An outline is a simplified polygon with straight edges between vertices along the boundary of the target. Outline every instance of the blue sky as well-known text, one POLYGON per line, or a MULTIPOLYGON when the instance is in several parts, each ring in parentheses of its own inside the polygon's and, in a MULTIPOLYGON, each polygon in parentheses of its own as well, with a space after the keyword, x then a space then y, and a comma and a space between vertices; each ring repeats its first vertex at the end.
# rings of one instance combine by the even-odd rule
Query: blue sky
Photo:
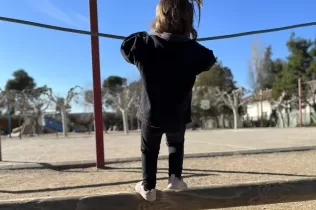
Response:
MULTIPOLYGON (((86 89, 91 88, 92 84, 90 44, 90 36, 62 32, 38 28, 0 21, 0 87, 3 87, 7 79, 9 79, 14 71, 20 68, 24 69, 36 80, 38 85, 47 85, 53 88, 56 94, 61 96, 65 95, 69 88, 79 85, 86 89)), ((200 37, 213 36, 302 23, 316 21, 315 14, 316 0, 293 1, 267 0, 263 1, 239 0, 206 0, 202 12, 202 20, 198 29, 200 37)), ((88 0, 8 0, 1 2, 0 16, 10 17, 60 26, 86 30, 89 30, 89 13, 88 0)), ((285 43, 293 31, 299 36, 310 38, 316 38, 316 26, 293 30, 238 38, 203 42, 204 46, 210 47, 223 63, 232 69, 235 78, 239 84, 245 86, 249 85, 247 77, 251 48, 251 42, 258 39, 263 46, 271 44, 273 48, 274 57, 280 57, 284 58, 287 54, 285 43)), ((111 1, 99 0, 99 26, 100 32, 122 35, 126 35, 138 31, 148 31, 151 22, 154 17, 157 0, 139 0, 135 1, 119 0, 111 1)), ((139 74, 135 67, 126 63, 121 56, 119 51, 121 40, 100 38, 101 75, 102 79, 110 75, 118 75, 126 77, 130 81, 138 79, 139 74)), ((83 111, 84 107, 76 106, 76 111, 83 111)))

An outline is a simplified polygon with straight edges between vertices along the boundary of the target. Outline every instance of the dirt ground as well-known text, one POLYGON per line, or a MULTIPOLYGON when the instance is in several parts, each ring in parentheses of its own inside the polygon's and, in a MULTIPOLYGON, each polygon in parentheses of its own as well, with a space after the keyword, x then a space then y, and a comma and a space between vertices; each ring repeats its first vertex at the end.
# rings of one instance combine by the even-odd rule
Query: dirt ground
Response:
MULTIPOLYGON (((0 200, 42 197, 73 195, 102 194, 121 192, 132 192, 134 185, 141 177, 141 166, 139 162, 107 165, 109 168, 105 170, 97 170, 94 168, 57 171, 48 169, 40 170, 0 171, 0 200)), ((189 186, 204 186, 216 184, 224 185, 242 183, 247 183, 263 181, 268 181, 287 180, 305 178, 316 176, 316 151, 310 151, 308 152, 300 152, 241 156, 193 159, 186 159, 185 164, 184 177, 189 186)), ((282 210, 286 209, 307 210, 314 210, 316 207, 316 199, 315 201, 292 203, 269 205, 250 207, 228 208, 232 210, 282 210)), ((158 188, 161 189, 165 188, 167 184, 167 161, 160 161, 158 175, 158 188)))
MULTIPOLYGON (((186 133, 185 154, 205 153, 267 149, 296 147, 309 146, 316 146, 316 128, 289 128, 285 129, 273 128, 255 128, 247 129, 246 128, 237 130, 231 129, 227 129, 192 131, 188 130, 186 133)), ((70 133, 69 137, 65 138, 61 136, 57 138, 53 135, 42 135, 35 137, 24 138, 21 140, 17 138, 2 140, 2 150, 3 160, 0 165, 13 165, 23 163, 51 163, 69 161, 82 161, 84 160, 91 161, 95 160, 95 137, 93 134, 89 135, 85 133, 70 133)), ((140 157, 140 132, 133 132, 125 135, 121 132, 104 134, 104 141, 105 159, 110 159, 136 157, 140 157)), ((165 141, 165 137, 163 137, 160 153, 162 155, 168 155, 168 150, 165 141)))

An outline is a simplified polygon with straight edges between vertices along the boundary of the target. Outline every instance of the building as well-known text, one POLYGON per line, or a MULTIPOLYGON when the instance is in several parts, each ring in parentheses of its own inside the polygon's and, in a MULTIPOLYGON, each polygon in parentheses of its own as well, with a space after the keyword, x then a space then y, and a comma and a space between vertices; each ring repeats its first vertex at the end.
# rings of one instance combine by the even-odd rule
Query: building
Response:
MULTIPOLYGON (((244 120, 248 120, 255 121, 262 119, 261 118, 265 119, 269 119, 272 112, 273 108, 271 104, 272 94, 272 89, 262 90, 261 94, 259 93, 248 96, 243 99, 246 103, 246 114, 243 116, 244 120)), ((307 88, 309 88, 309 93, 308 99, 309 103, 302 101, 302 119, 303 125, 309 125, 314 119, 316 122, 316 117, 315 113, 314 108, 308 104, 316 104, 316 79, 311 81, 307 82, 307 88)), ((299 123, 299 109, 295 108, 288 107, 291 108, 289 116, 290 120, 290 127, 296 127, 299 123)), ((285 109, 282 109, 282 112, 285 113, 285 109)))
POLYGON ((246 110, 247 110, 245 115, 244 118, 245 119, 256 121, 262 118, 267 119, 268 119, 271 114, 272 110, 272 107, 270 101, 269 101, 272 97, 272 92, 271 88, 266 90, 262 91, 262 96, 259 94, 252 95, 245 98, 242 100, 246 101, 246 110))

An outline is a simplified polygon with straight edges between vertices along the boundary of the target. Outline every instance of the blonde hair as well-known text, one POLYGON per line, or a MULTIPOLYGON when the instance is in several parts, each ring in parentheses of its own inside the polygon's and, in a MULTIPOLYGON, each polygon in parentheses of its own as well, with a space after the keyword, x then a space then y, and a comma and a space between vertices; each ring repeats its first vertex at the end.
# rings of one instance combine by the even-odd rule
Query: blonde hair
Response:
POLYGON ((203 0, 164 0, 160 0, 156 8, 156 17, 151 27, 152 31, 156 33, 164 33, 162 32, 181 34, 187 36, 189 39, 192 35, 192 39, 197 39, 198 34, 194 27, 194 13, 195 15, 194 1, 195 1, 198 7, 199 15, 198 24, 200 24, 201 11, 203 0))

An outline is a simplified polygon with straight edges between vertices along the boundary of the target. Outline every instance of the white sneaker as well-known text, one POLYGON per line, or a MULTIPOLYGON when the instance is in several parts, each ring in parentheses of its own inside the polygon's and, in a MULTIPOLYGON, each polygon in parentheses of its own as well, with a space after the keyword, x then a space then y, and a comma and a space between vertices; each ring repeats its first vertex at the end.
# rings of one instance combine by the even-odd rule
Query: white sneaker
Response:
POLYGON ((135 187, 136 192, 140 194, 146 201, 150 201, 151 202, 156 200, 156 189, 148 190, 146 191, 144 188, 142 180, 141 182, 138 182, 135 187))
POLYGON ((176 175, 171 175, 169 179, 169 180, 168 184, 167 189, 172 190, 183 190, 188 189, 188 188, 187 184, 182 180, 184 179, 180 179, 175 176, 176 175))

